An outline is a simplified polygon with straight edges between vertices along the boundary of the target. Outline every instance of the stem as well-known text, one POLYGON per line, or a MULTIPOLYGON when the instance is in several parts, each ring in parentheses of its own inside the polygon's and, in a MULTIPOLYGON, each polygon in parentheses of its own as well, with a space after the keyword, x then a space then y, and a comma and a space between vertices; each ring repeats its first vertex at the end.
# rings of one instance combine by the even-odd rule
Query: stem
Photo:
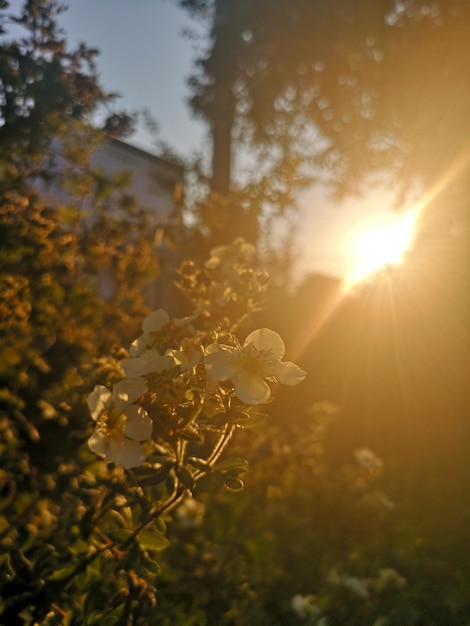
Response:
POLYGON ((165 502, 152 508, 148 514, 147 518, 138 525, 122 545, 122 548, 125 548, 133 542, 141 531, 164 512, 168 512, 175 508, 184 497, 187 491, 186 487, 181 485, 177 478, 175 479, 173 492, 165 502))
MULTIPOLYGON (((223 432, 221 436, 215 445, 211 453, 207 459, 207 464, 210 468, 216 463, 225 449, 229 442, 237 426, 230 424, 226 424, 223 432)), ((195 472, 194 476, 195 480, 199 480, 206 472, 201 470, 195 472)))

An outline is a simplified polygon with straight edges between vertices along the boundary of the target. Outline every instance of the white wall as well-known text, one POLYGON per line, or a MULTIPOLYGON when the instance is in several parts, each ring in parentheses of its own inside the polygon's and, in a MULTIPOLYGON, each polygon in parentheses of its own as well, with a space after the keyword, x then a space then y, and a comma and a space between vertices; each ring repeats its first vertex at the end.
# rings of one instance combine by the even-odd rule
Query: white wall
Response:
POLYGON ((164 219, 172 214, 174 210, 174 193, 175 185, 181 184, 182 170, 178 167, 146 152, 117 140, 113 140, 109 143, 103 144, 97 147, 91 159, 92 167, 102 169, 105 174, 116 174, 124 171, 131 173, 132 181, 126 192, 135 197, 140 208, 153 210, 159 217, 164 219))

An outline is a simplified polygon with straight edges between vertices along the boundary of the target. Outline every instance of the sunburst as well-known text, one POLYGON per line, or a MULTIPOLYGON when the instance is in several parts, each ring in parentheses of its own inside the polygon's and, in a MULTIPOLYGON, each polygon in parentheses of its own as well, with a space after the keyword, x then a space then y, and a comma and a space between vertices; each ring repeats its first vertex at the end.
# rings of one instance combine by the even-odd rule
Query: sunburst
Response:
POLYGON ((348 280, 349 284, 356 284, 385 267, 400 265, 404 260, 407 252, 412 246, 415 235, 418 211, 414 210, 402 215, 396 215, 384 222, 368 226, 359 231, 353 243, 352 265, 348 280))

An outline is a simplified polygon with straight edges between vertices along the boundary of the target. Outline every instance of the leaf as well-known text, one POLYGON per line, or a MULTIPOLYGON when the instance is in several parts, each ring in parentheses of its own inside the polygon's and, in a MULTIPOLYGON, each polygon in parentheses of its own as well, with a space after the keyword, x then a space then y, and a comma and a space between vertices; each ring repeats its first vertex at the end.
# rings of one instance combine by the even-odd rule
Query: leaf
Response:
POLYGON ((89 617, 87 621, 87 626, 114 626, 119 623, 119 618, 123 616, 124 610, 124 605, 122 604, 114 608, 105 612, 93 612, 89 617))
POLYGON ((217 413, 211 417, 210 421, 213 426, 218 427, 224 426, 230 419, 230 417, 227 412, 220 412, 222 413, 217 413))
POLYGON ((249 415, 247 412, 232 408, 226 413, 226 414, 228 418, 234 422, 236 422, 240 419, 245 419, 249 417, 249 415))
POLYGON ((224 475, 224 482, 227 488, 232 491, 239 491, 243 490, 244 486, 244 485, 243 481, 236 477, 233 477, 229 475, 224 475))
POLYGON ((48 577, 48 581, 60 581, 66 578, 72 574, 76 570, 76 565, 72 563, 66 566, 55 571, 52 575, 48 577))
POLYGON ((146 475, 139 478, 138 481, 139 485, 146 486, 155 485, 164 481, 167 477, 174 463, 166 463, 159 468, 153 470, 146 475))
POLYGON ((138 536, 138 540, 141 546, 146 549, 149 550, 161 551, 168 547, 170 543, 168 539, 165 536, 165 535, 153 529, 141 531, 138 536))
POLYGON ((246 429, 254 428, 265 424, 267 418, 267 414, 256 413, 256 414, 245 416, 247 417, 240 417, 236 419, 236 424, 239 428, 246 429))
POLYGON ((225 459, 221 461, 215 465, 215 469, 220 472, 224 473, 236 474, 243 473, 247 472, 249 467, 247 459, 239 458, 232 458, 230 459, 225 459))
POLYGON ((128 540, 132 533, 132 531, 128 529, 113 529, 107 532, 108 538, 112 541, 118 545, 124 543, 128 540))
POLYGON ((151 574, 157 575, 161 573, 161 567, 158 561, 157 561, 151 557, 148 551, 142 553, 141 559, 143 567, 151 574))

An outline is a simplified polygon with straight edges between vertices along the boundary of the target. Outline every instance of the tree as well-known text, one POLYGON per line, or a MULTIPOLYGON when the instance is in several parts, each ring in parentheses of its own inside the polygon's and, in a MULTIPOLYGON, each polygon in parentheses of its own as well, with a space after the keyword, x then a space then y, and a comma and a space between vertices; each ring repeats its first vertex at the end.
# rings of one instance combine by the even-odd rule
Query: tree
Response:
POLYGON ((56 137, 64 138, 72 131, 75 136, 86 130, 89 138, 92 131, 92 116, 100 107, 109 108, 101 128, 94 126, 95 133, 118 135, 130 131, 131 116, 113 113, 110 106, 114 96, 103 91, 98 84, 94 60, 99 51, 81 44, 75 51, 67 51, 66 42, 56 20, 63 9, 56 0, 41 1, 27 0, 19 16, 8 12, 8 2, 0 7, 3 25, 17 25, 25 34, 21 39, 9 37, 3 26, 3 37, 0 59, 1 82, 0 87, 0 159, 11 164, 10 172, 17 168, 24 172, 36 169, 48 170, 44 157, 56 137))
POLYGON ((235 180, 226 154, 240 146, 263 147, 272 155, 278 153, 298 157, 331 182, 339 193, 355 191, 369 174, 388 172, 400 190, 406 190, 417 176, 426 186, 435 181, 466 146, 470 84, 468 73, 462 70, 462 60, 470 58, 470 46, 467 35, 470 22, 470 7, 466 0, 439 1, 432 4, 419 0, 396 3, 391 0, 350 2, 342 0, 327 3, 302 0, 272 3, 265 0, 232 3, 228 0, 197 2, 186 0, 180 3, 200 16, 210 16, 212 27, 207 53, 196 60, 196 73, 191 78, 193 110, 208 121, 213 138, 212 173, 213 189, 228 188, 227 180, 235 180))

